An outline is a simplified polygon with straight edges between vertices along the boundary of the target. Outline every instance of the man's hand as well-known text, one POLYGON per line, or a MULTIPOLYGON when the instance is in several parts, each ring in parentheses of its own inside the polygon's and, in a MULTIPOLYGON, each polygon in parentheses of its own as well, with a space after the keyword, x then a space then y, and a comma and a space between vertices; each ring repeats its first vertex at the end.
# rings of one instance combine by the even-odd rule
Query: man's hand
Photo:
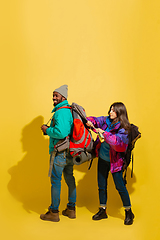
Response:
POLYGON ((43 125, 42 124, 41 129, 46 135, 46 130, 48 127, 49 126, 43 125))

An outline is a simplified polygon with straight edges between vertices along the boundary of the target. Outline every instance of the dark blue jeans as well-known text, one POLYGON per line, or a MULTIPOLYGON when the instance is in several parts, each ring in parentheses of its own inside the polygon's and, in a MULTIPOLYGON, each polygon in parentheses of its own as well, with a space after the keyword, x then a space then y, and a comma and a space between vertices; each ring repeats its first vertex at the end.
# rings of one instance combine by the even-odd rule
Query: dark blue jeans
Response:
MULTIPOLYGON (((100 206, 105 207, 107 202, 107 182, 108 176, 110 169, 110 162, 108 162, 104 160, 99 157, 98 162, 98 180, 99 196, 100 206)), ((128 192, 124 183, 122 175, 122 171, 120 171, 112 174, 116 189, 117 189, 120 195, 124 207, 127 208, 131 207, 130 198, 128 192)))

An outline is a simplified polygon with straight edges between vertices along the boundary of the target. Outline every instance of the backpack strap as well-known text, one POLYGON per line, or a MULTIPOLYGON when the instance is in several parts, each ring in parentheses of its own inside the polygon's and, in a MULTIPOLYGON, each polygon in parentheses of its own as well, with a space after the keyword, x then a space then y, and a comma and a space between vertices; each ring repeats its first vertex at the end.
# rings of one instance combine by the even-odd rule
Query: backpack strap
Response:
POLYGON ((125 186, 127 184, 126 175, 127 171, 127 167, 124 171, 124 174, 123 179, 125 186))
POLYGON ((57 109, 58 110, 64 108, 72 109, 72 108, 68 106, 64 106, 57 109))
POLYGON ((91 167, 93 162, 93 157, 90 161, 90 163, 88 169, 89 171, 91 167))
MULTIPOLYGON (((127 166, 123 171, 124 174, 123 179, 125 186, 127 183, 127 179, 126 181, 127 175, 127 166)), ((132 165, 131 174, 131 178, 133 178, 133 158, 134 160, 133 156, 133 152, 131 156, 132 165)))
POLYGON ((134 158, 133 157, 133 152, 131 157, 132 161, 132 167, 131 174, 131 178, 133 178, 133 162, 134 158))

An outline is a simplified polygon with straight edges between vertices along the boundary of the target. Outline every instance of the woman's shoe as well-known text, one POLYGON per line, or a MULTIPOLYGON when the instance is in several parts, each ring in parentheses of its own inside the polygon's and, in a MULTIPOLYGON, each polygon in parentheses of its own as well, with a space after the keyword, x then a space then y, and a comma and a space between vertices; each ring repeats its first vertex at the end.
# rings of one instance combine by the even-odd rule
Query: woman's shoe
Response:
POLYGON ((107 214, 106 213, 106 209, 100 207, 98 212, 92 217, 92 220, 99 220, 108 218, 107 214))
POLYGON ((125 225, 129 225, 133 224, 134 215, 131 209, 131 207, 129 210, 125 210, 125 218, 124 223, 125 225))

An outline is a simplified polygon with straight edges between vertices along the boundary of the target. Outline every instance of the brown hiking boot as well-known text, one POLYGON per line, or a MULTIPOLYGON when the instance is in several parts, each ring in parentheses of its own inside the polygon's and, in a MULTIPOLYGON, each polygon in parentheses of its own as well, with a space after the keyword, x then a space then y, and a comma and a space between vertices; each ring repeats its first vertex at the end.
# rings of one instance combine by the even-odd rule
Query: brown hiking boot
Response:
POLYGON ((44 214, 41 214, 40 217, 42 220, 51 221, 56 222, 60 221, 59 216, 59 212, 57 211, 58 212, 53 212, 50 208, 49 211, 44 214))
POLYGON ((66 216, 72 219, 76 218, 76 214, 75 207, 68 207, 68 205, 66 209, 62 211, 62 215, 66 216))

